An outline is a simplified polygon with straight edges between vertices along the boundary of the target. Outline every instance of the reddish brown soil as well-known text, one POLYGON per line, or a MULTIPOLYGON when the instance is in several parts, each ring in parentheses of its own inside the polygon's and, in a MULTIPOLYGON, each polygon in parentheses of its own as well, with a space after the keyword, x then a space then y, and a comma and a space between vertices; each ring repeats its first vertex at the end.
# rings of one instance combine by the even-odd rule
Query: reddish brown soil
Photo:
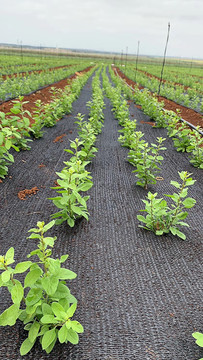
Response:
POLYGON ((140 121, 140 123, 148 124, 152 126, 156 125, 154 124, 156 123, 152 122, 140 121))
MULTIPOLYGON (((203 127, 203 119, 202 115, 195 111, 191 109, 189 109, 174 102, 163 97, 159 96, 157 96, 157 98, 159 102, 163 101, 164 103, 164 108, 168 110, 171 110, 177 113, 177 109, 180 110, 180 114, 183 119, 189 122, 195 126, 198 126, 203 127)), ((118 67, 117 66, 114 70, 115 75, 119 75, 122 79, 124 79, 126 83, 132 87, 133 87, 138 84, 133 81, 124 75, 118 67)), ((139 89, 143 89, 144 87, 139 85, 139 89)))
MULTIPOLYGON (((35 108, 35 103, 37 100, 41 100, 44 104, 49 103, 52 99, 52 94, 50 91, 53 86, 58 89, 64 89, 67 85, 71 83, 72 80, 76 78, 76 77, 89 71, 92 67, 89 67, 84 70, 80 72, 70 76, 70 77, 60 81, 54 84, 49 85, 44 88, 33 93, 34 94, 24 96, 23 102, 24 101, 28 101, 28 103, 27 103, 23 106, 24 110, 28 110, 31 114, 32 116, 33 110, 34 106, 35 108)), ((0 111, 7 113, 11 110, 9 109, 13 106, 12 99, 11 101, 7 101, 1 104, 0 107, 0 111)), ((34 122, 31 116, 30 119, 30 125, 34 122)))
POLYGON ((38 186, 36 186, 31 189, 25 189, 18 192, 18 198, 21 200, 25 200, 26 196, 30 196, 35 194, 40 190, 36 187, 38 186))
POLYGON ((66 137, 66 134, 62 134, 62 135, 56 137, 53 141, 54 143, 59 142, 57 141, 63 142, 63 139, 62 139, 65 135, 66 137))

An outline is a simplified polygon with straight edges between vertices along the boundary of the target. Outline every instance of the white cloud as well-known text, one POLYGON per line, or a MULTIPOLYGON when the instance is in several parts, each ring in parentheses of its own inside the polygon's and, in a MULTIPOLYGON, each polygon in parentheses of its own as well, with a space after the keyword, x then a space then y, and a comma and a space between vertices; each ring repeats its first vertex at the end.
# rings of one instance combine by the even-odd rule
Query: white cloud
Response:
POLYGON ((181 56, 176 52, 180 51, 183 56, 202 57, 203 59, 203 54, 200 45, 202 34, 202 26, 201 21, 203 13, 203 2, 198 0, 97 0, 7 0, 1 9, 0 20, 1 42, 16 42, 16 38, 22 39, 23 43, 27 43, 33 45, 43 43, 48 46, 53 46, 57 43, 59 47, 89 48, 93 49, 113 51, 120 51, 128 46, 130 52, 136 52, 137 40, 141 40, 140 49, 146 54, 153 54, 162 55, 166 37, 168 20, 171 22, 171 31, 168 51, 168 55, 181 56), (176 44, 181 44, 181 47, 176 44))

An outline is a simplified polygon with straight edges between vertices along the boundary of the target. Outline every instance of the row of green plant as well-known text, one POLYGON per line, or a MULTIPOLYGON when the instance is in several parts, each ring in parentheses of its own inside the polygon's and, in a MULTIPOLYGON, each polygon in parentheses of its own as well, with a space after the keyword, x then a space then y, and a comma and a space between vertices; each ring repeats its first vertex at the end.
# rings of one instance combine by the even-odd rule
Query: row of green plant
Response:
POLYGON ((62 68, 51 70, 45 70, 40 73, 36 72, 25 74, 27 75, 20 74, 16 78, 15 76, 10 78, 8 77, 1 83, 0 92, 0 101, 3 101, 17 97, 21 95, 29 94, 30 92, 35 91, 41 87, 48 85, 66 78, 71 75, 78 71, 81 71, 90 66, 90 62, 82 62, 84 63, 71 66, 66 68, 62 68))
MULTIPOLYGON (((17 56, 16 62, 12 65, 8 65, 8 63, 6 63, 7 58, 7 56, 3 62, 2 56, 0 56, 0 63, 1 61, 0 70, 0 76, 7 75, 17 74, 22 73, 33 71, 45 70, 52 69, 58 67, 69 66, 74 64, 81 63, 81 60, 69 59, 59 59, 61 60, 56 59, 44 60, 39 58, 38 57, 36 62, 36 58, 34 58, 31 63, 29 62, 23 62, 23 64, 20 62, 19 64, 19 59, 17 56)), ((1 79, 0 79, 1 82, 3 80, 1 79)))
MULTIPOLYGON (((160 95, 166 98, 174 101, 179 104, 186 106, 198 111, 203 111, 203 107, 202 94, 197 91, 198 90, 188 88, 187 90, 181 85, 177 85, 171 84, 167 82, 161 83, 160 95)), ((160 81, 159 79, 145 75, 143 72, 136 72, 136 82, 139 87, 139 85, 143 86, 156 94, 158 93, 160 81)), ((135 80, 135 69, 129 66, 125 70, 125 75, 131 79, 131 80, 135 80)))
POLYGON ((41 67, 45 66, 50 67, 60 66, 67 65, 74 62, 75 63, 80 63, 84 60, 79 57, 74 57, 74 59, 71 57, 60 57, 60 58, 53 55, 40 56, 37 54, 28 55, 20 53, 18 55, 16 54, 4 54, 0 53, 0 68, 6 69, 7 68, 12 68, 14 73, 15 71, 16 66, 17 68, 23 66, 31 66, 35 65, 41 67), (23 62, 22 59, 22 54, 23 56, 23 62))
MULTIPOLYGON (((167 81, 184 85, 184 86, 192 88, 198 90, 202 92, 203 88, 203 84, 201 72, 201 69, 192 68, 188 69, 179 67, 169 66, 171 67, 165 66, 164 68, 164 72, 162 78, 167 81)), ((148 73, 158 77, 159 79, 161 75, 162 65, 143 64, 139 64, 137 69, 148 73)))
MULTIPOLYGON (((144 209, 139 211, 145 212, 147 216, 137 215, 137 219, 143 224, 140 227, 146 230, 154 232, 155 235, 162 235, 170 233, 179 237, 184 240, 186 239, 185 234, 179 228, 183 226, 190 227, 184 220, 188 217, 188 209, 192 208, 195 204, 196 200, 187 196, 188 192, 188 187, 194 184, 196 180, 193 180, 190 174, 186 171, 178 172, 181 182, 176 181, 172 181, 169 183, 178 190, 172 194, 165 194, 165 196, 171 200, 168 202, 162 198, 157 198, 157 193, 148 192, 146 199, 142 200, 145 205, 144 209)), ((156 176, 160 169, 158 166, 164 158, 159 155, 160 150, 164 150, 167 148, 161 147, 162 143, 165 139, 161 138, 157 138, 158 145, 154 144, 150 145, 143 140, 144 133, 136 131, 136 120, 131 121, 128 117, 124 121, 120 121, 119 124, 123 126, 123 130, 119 130, 122 134, 118 139, 122 145, 130 149, 128 156, 129 161, 132 165, 137 167, 135 171, 138 178, 137 184, 145 188, 146 189, 148 184, 156 184, 156 176)), ((108 80, 105 75, 105 87, 112 102, 116 118, 117 116, 114 104, 114 89, 108 84, 108 80)), ((201 347, 203 347, 203 333, 196 332, 191 335, 196 339, 196 343, 201 347)), ((127 103, 120 93, 120 101, 127 103)), ((179 120, 174 114, 174 120, 176 125, 179 120)), ((198 137, 196 144, 199 140, 199 134, 195 131, 194 136, 198 137)), ((171 133, 177 130, 175 126, 171 128, 171 133)))
POLYGON ((76 274, 68 269, 61 267, 61 264, 67 260, 68 255, 63 255, 59 258, 55 258, 51 257, 56 237, 45 236, 45 233, 56 224, 66 221, 72 228, 77 217, 84 216, 87 220, 88 216, 86 203, 88 199, 88 196, 81 197, 81 192, 85 192, 93 185, 90 174, 84 169, 95 154, 96 150, 94 146, 96 139, 96 135, 101 131, 101 127, 93 118, 100 114, 97 118, 98 122, 103 122, 103 115, 102 111, 95 112, 95 103, 99 96, 100 107, 104 109, 104 104, 101 98, 102 94, 99 84, 99 73, 97 73, 93 81, 93 94, 92 101, 88 103, 90 110, 90 114, 89 121, 85 121, 84 115, 78 114, 76 123, 78 124, 80 139, 76 138, 70 145, 71 149, 65 150, 73 156, 66 162, 63 170, 57 174, 59 177, 58 182, 57 191, 61 196, 52 199, 56 206, 60 208, 60 212, 51 216, 58 219, 46 224, 43 222, 38 222, 37 227, 29 230, 31 234, 28 239, 38 240, 38 244, 37 249, 28 254, 28 258, 34 256, 39 259, 36 261, 29 260, 19 263, 14 268, 10 265, 14 263, 14 249, 12 246, 4 256, 0 256, 0 286, 6 287, 10 293, 13 304, 4 311, 0 316, 0 326, 12 326, 16 323, 17 319, 21 320, 25 325, 24 329, 28 331, 28 336, 21 345, 20 352, 22 356, 26 355, 33 347, 38 338, 44 351, 50 354, 58 338, 60 343, 68 343, 77 344, 79 340, 78 334, 83 332, 83 326, 77 321, 71 319, 75 312, 77 305, 77 300, 71 293, 66 284, 66 280, 70 280, 75 278, 76 274), (16 275, 28 272, 26 274, 23 282, 16 278, 16 275))
POLYGON ((131 89, 128 85, 123 82, 119 77, 115 75, 112 69, 110 67, 110 72, 113 80, 117 86, 121 87, 123 92, 127 98, 132 99, 137 104, 142 106, 142 111, 147 115, 156 122, 154 127, 162 127, 166 128, 169 136, 173 138, 174 145, 178 151, 186 151, 190 153, 190 163, 194 166, 203 169, 203 146, 202 148, 203 139, 201 135, 198 131, 200 127, 197 127, 197 131, 189 129, 186 123, 182 123, 180 115, 175 113, 172 111, 163 109, 163 102, 159 102, 156 97, 157 96, 151 94, 147 89, 140 91, 138 87, 135 87, 133 91, 131 89))
MULTIPOLYGON (((20 71, 17 68, 18 72, 8 75, 0 75, 0 82, 4 87, 4 81, 8 82, 7 83, 7 86, 8 88, 10 83, 11 87, 14 87, 14 85, 17 80, 20 82, 23 80, 24 81, 25 81, 30 77, 31 77, 40 73, 41 75, 43 74, 47 74, 48 72, 59 70, 59 69, 65 71, 73 66, 76 66, 76 64, 69 64, 71 65, 67 65, 55 67, 48 68, 50 67, 45 67, 44 69, 32 69, 32 66, 31 69, 30 69, 26 67, 24 71, 20 71)), ((33 65, 33 68, 37 67, 34 65, 33 65)))
MULTIPOLYGON (((147 197, 148 200, 142 200, 145 204, 145 209, 141 211, 147 212, 146 219, 144 216, 138 215, 138 219, 144 223, 144 229, 151 230, 157 235, 162 235, 170 232, 174 235, 176 235, 183 239, 186 238, 185 234, 180 231, 179 226, 189 226, 184 220, 188 214, 185 209, 193 207, 196 202, 193 198, 187 197, 188 186, 194 184, 195 180, 193 180, 187 172, 181 171, 179 175, 182 181, 182 185, 175 181, 170 183, 180 190, 178 194, 174 193, 173 195, 167 194, 166 196, 170 197, 174 203, 170 206, 164 199, 156 199, 157 193, 153 194, 149 191, 147 197)), ((160 170, 159 166, 163 159, 159 152, 167 149, 161 145, 165 139, 161 138, 157 138, 157 144, 153 144, 149 145, 143 138, 144 134, 141 132, 136 132, 136 120, 131 121, 128 116, 122 121, 119 120, 119 124, 123 126, 123 130, 119 130, 124 134, 119 137, 119 140, 123 146, 130 148, 130 151, 128 155, 129 162, 137 169, 133 171, 138 179, 137 184, 147 189, 148 184, 156 184, 156 178, 157 174, 160 170)), ((104 87, 112 103, 115 116, 118 120, 117 114, 117 110, 115 106, 115 98, 118 109, 122 107, 123 102, 126 106, 126 101, 120 92, 120 101, 116 95, 119 95, 115 88, 111 86, 106 75, 103 73, 104 83, 104 87)))
POLYGON ((50 199, 60 211, 52 215, 52 218, 57 218, 56 224, 60 224, 65 221, 67 222, 70 227, 74 227, 76 219, 83 217, 88 219, 87 202, 90 196, 82 196, 83 193, 90 189, 93 185, 90 174, 86 169, 86 167, 94 156, 97 150, 95 147, 96 136, 101 132, 103 121, 103 110, 104 106, 103 95, 100 85, 99 75, 100 77, 100 70, 98 70, 92 82, 92 92, 93 90, 92 99, 86 104, 90 109, 89 116, 89 120, 85 122, 84 115, 78 114, 76 123, 78 124, 79 132, 79 137, 72 141, 70 145, 71 149, 64 150, 72 155, 68 161, 64 162, 65 166, 61 172, 56 172, 59 177, 57 181, 57 186, 52 188, 57 191, 58 196, 50 199))
POLYGON ((43 137, 43 131, 42 129, 44 126, 49 127, 54 126, 59 119, 65 114, 71 111, 73 102, 79 95, 82 88, 95 69, 93 67, 89 72, 80 77, 78 77, 72 81, 71 85, 67 85, 63 91, 59 89, 52 88, 52 99, 50 103, 44 104, 38 99, 35 103, 35 107, 33 110, 33 116, 34 122, 31 126, 28 115, 31 116, 30 111, 24 110, 24 106, 27 102, 23 101, 23 97, 21 97, 17 100, 13 101, 13 107, 11 108, 9 113, 0 112, 0 178, 4 178, 7 174, 9 165, 14 162, 14 156, 9 152, 12 147, 17 151, 30 149, 28 144, 31 140, 31 136, 38 138, 43 137))
POLYGON ((141 132, 135 131, 137 123, 136 120, 132 120, 130 119, 127 101, 121 92, 121 87, 116 87, 111 86, 107 76, 104 72, 103 75, 103 82, 105 90, 107 95, 110 99, 113 107, 113 111, 120 124, 124 129, 118 131, 122 133, 118 139, 119 142, 124 146, 130 149, 128 156, 129 161, 136 169, 133 171, 138 179, 137 184, 147 189, 148 184, 155 184, 157 175, 160 170, 159 165, 163 159, 159 152, 167 149, 161 145, 165 139, 161 138, 157 138, 157 144, 151 144, 151 145, 141 138, 145 135, 141 132))

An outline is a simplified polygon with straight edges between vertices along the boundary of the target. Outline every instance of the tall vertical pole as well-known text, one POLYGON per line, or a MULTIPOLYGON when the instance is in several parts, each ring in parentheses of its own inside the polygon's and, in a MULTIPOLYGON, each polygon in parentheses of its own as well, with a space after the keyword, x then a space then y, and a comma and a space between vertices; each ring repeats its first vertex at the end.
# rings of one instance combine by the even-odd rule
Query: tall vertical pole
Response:
POLYGON ((136 64, 136 68, 135 77, 135 81, 136 83, 137 69, 138 63, 139 49, 140 41, 138 41, 137 51, 136 64))
POLYGON ((123 49, 121 52, 121 65, 122 67, 123 55, 123 49))
POLYGON ((128 51, 128 47, 126 47, 126 53, 125 66, 125 72, 127 68, 127 59, 128 51))
POLYGON ((22 43, 22 39, 20 43, 21 45, 21 58, 23 64, 23 56, 22 43))
POLYGON ((167 48, 169 38, 170 28, 170 21, 168 24, 168 30, 166 43, 165 48, 163 62, 162 67, 160 80, 158 92, 158 96, 160 94, 160 90, 162 81, 163 73, 164 70, 165 60, 167 48))

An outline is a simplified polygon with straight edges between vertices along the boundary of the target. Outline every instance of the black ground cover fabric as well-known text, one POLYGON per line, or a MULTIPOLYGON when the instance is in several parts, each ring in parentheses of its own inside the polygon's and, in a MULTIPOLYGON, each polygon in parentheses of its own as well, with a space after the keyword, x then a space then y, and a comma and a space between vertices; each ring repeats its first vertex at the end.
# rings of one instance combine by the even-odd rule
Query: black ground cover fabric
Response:
MULTIPOLYGON (((128 150, 121 147, 117 140, 120 128, 111 111, 110 101, 106 99, 105 119, 104 126, 97 142, 98 152, 88 169, 93 176, 94 186, 89 192, 90 198, 88 204, 90 215, 88 223, 84 219, 72 229, 65 224, 53 228, 49 233, 58 237, 54 252, 55 256, 69 253, 69 259, 65 265, 79 275, 70 284, 71 291, 78 299, 78 307, 74 318, 82 323, 85 329, 77 346, 56 344, 51 354, 47 355, 37 343, 25 359, 115 360, 198 360, 203 354, 191 335, 194 330, 202 331, 202 278, 201 255, 202 225, 202 195, 201 170, 193 168, 189 163, 187 154, 177 153, 173 146, 172 140, 167 139, 165 145, 169 150, 165 153, 161 175, 164 179, 148 189, 153 192, 157 192, 161 197, 165 193, 172 193, 174 189, 169 180, 179 180, 178 171, 186 170, 193 173, 196 183, 189 191, 189 195, 197 200, 196 206, 189 212, 188 221, 190 228, 184 230, 188 240, 183 241, 171 235, 158 237, 139 228, 136 216, 143 207, 142 201, 145 197, 147 191, 135 185, 135 176, 132 172, 133 168, 126 160, 128 150)), ((10 246, 14 246, 16 253, 15 260, 24 261, 27 253, 34 248, 31 240, 27 240, 27 231, 39 221, 50 221, 49 215, 56 211, 55 206, 47 198, 56 194, 50 188, 56 179, 55 171, 60 171, 63 167, 63 162, 69 155, 62 150, 69 146, 68 139, 74 139, 77 135, 74 118, 78 112, 87 113, 86 103, 91 97, 91 80, 89 80, 80 97, 74 104, 72 114, 63 118, 54 128, 48 129, 43 139, 33 142, 31 151, 17 153, 15 163, 10 169, 9 178, 0 185, 0 213, 1 219, 0 254, 5 253, 10 246), (24 201, 18 199, 17 191, 38 186, 39 192, 24 201), (54 138, 65 133, 62 142, 53 143, 54 138)), ((21 359, 19 348, 26 334, 20 321, 15 327, 0 328, 0 359, 21 359)), ((144 131, 146 141, 154 142, 157 136, 166 136, 165 129, 153 129, 150 125, 139 122, 150 120, 131 103, 130 108, 132 119, 136 118, 138 122, 137 130, 144 131)), ((0 312, 9 305, 9 295, 2 289, 0 293, 0 312)))

